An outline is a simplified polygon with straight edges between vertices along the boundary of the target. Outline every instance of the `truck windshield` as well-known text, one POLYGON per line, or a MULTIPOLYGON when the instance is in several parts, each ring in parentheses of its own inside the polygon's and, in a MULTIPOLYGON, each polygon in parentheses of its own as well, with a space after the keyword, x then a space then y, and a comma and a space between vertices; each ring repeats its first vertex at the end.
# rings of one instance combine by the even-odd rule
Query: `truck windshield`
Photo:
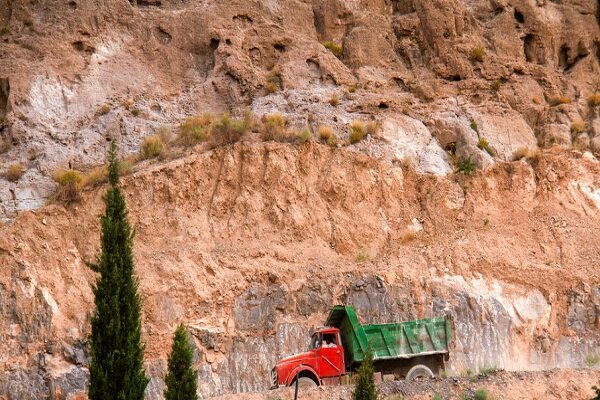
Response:
POLYGON ((321 348, 321 341, 320 334, 316 334, 312 336, 311 342, 309 350, 321 348))

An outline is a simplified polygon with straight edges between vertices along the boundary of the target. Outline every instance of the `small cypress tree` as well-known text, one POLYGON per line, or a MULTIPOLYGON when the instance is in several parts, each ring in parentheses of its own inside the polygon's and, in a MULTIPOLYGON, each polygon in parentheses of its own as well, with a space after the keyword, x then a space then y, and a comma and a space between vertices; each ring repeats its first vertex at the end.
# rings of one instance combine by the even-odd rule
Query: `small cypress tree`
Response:
POLYGON ((600 400, 600 387, 593 386, 593 388, 592 388, 595 392, 595 397, 594 397, 590 400, 600 400))
POLYGON ((358 380, 352 396, 352 400, 377 400, 377 392, 373 377, 374 371, 372 348, 369 346, 366 351, 361 365, 358 371, 358 380))
POLYGON ((141 300, 137 291, 138 287, 134 274, 133 251, 133 233, 128 221, 125 200, 119 185, 119 166, 116 143, 112 141, 110 146, 108 171, 110 185, 104 198, 106 208, 105 213, 101 218, 101 247, 97 262, 89 266, 100 275, 93 289, 96 309, 91 322, 91 354, 89 400, 143 400, 145 389, 149 381, 143 368, 143 346, 141 342, 141 300))
POLYGON ((174 336, 171 353, 168 358, 168 372, 165 381, 167 387, 164 393, 166 400, 198 400, 197 393, 196 371, 193 370, 192 365, 193 349, 190 343, 186 331, 181 323, 177 329, 174 336))

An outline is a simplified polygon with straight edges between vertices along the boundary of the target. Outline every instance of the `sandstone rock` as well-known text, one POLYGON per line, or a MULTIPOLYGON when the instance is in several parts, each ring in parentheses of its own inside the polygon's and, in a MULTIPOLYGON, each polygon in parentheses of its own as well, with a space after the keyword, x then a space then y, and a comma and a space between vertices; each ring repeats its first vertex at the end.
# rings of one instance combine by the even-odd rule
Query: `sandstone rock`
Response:
POLYGON ((592 151, 596 154, 600 154, 600 136, 597 135, 592 138, 590 142, 590 147, 592 151))
POLYGON ((404 160, 411 163, 418 171, 438 175, 445 175, 451 172, 448 156, 431 135, 428 129, 421 121, 405 116, 399 116, 398 118, 385 120, 382 126, 383 137, 389 141, 396 158, 400 160, 404 160))
POLYGON ((508 109, 496 108, 494 109, 468 110, 471 120, 475 122, 479 137, 486 139, 491 147, 496 153, 496 157, 506 161, 511 160, 513 152, 521 147, 532 148, 537 148, 537 140, 532 130, 522 117, 517 113, 508 109))
POLYGON ((562 124, 550 124, 545 127, 543 141, 545 146, 550 146, 554 144, 563 145, 571 145, 571 135, 569 126, 562 124))

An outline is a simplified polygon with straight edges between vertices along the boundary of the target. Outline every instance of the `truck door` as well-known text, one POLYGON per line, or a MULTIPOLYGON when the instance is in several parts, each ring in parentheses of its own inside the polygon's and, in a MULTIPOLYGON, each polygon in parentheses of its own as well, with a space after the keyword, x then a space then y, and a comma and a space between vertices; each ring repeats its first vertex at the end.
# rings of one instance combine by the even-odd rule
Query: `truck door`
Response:
POLYGON ((318 351, 318 369, 321 378, 330 377, 336 377, 345 373, 344 360, 344 353, 338 336, 334 333, 323 333, 321 347, 318 351))

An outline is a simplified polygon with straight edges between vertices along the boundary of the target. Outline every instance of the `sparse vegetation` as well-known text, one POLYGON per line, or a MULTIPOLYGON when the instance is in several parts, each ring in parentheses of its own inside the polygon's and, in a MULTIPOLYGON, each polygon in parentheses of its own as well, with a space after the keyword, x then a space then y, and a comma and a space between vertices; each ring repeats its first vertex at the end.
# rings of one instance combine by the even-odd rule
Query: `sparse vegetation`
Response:
POLYGON ((558 96, 550 98, 549 102, 550 106, 554 107, 557 106, 565 104, 570 104, 571 102, 571 98, 566 96, 561 96, 563 95, 559 96, 558 96))
POLYGON ((82 181, 83 179, 80 172, 75 170, 70 169, 66 170, 63 169, 58 171, 54 175, 54 179, 59 185, 56 195, 56 199, 61 202, 68 205, 77 201, 80 199, 80 193, 82 181))
POLYGON ((213 140, 218 144, 229 144, 238 142, 245 133, 250 130, 252 122, 250 118, 232 119, 229 113, 225 113, 213 122, 211 131, 213 140))
POLYGON ((299 138, 300 142, 304 143, 309 142, 312 136, 310 129, 308 127, 304 127, 301 132, 300 131, 299 138))
POLYGON ((144 138, 141 145, 140 150, 140 158, 146 160, 144 159, 159 158, 164 158, 166 147, 162 139, 159 135, 151 135, 144 138))
POLYGON ((340 102, 338 97, 334 92, 330 98, 329 103, 331 106, 335 107, 340 104, 338 103, 340 102))
POLYGON ((357 89, 357 85, 355 84, 353 84, 348 87, 348 92, 351 93, 355 93, 357 89))
POLYGON ((207 141, 210 137, 210 128, 214 119, 213 114, 207 113, 201 116, 195 116, 186 118, 184 122, 180 125, 179 132, 180 140, 186 145, 191 146, 203 141, 207 141))
POLYGON ((485 57, 485 49, 482 45, 478 45, 474 47, 470 51, 469 55, 469 59, 473 62, 483 62, 485 57))
POLYGON ((476 164, 472 161, 470 157, 469 157, 461 159, 458 163, 457 167, 457 171, 461 172, 466 175, 470 175, 476 168, 476 164))
POLYGON ((370 121, 365 124, 365 129, 366 135, 369 135, 373 137, 377 137, 379 136, 380 128, 381 128, 380 124, 376 121, 370 121))
POLYGON ((364 248, 360 248, 357 253, 356 256, 356 261, 359 262, 364 262, 368 261, 369 257, 369 255, 366 249, 364 248))
POLYGON ((582 121, 577 121, 573 122, 570 128, 570 131, 572 135, 572 137, 575 137, 580 134, 584 132, 585 128, 585 123, 582 121))
POLYGON ((122 105, 126 110, 130 110, 134 103, 133 104, 133 100, 129 99, 125 99, 124 101, 123 99, 122 105))
POLYGON ((491 87, 491 89, 493 93, 497 93, 500 89, 503 83, 501 79, 496 79, 492 82, 491 87))
POLYGON ((449 378, 448 377, 448 372, 446 370, 442 370, 440 373, 440 378, 445 379, 449 378))
POLYGON ((343 46, 331 41, 326 41, 322 43, 324 47, 330 51, 335 56, 340 59, 343 57, 343 46))
POLYGON ((352 395, 352 400, 377 400, 377 392, 373 377, 374 372, 373 359, 373 355, 371 347, 369 346, 364 354, 364 358, 358 371, 358 380, 352 395))
POLYGON ((442 397, 437 393, 436 393, 432 396, 431 400, 442 400, 442 397))
POLYGON ((488 218, 484 218, 483 221, 483 225, 485 226, 489 225, 489 220, 488 218))
POLYGON ((282 114, 278 113, 274 113, 262 117, 262 122, 263 128, 261 134, 262 139, 266 141, 271 140, 282 141, 286 141, 289 139, 289 135, 287 134, 286 129, 287 120, 282 114))
POLYGON ((589 107, 594 108, 600 106, 600 94, 596 93, 595 93, 591 95, 590 95, 587 100, 587 103, 589 107))
POLYGON ((108 174, 107 166, 103 165, 103 166, 96 167, 92 169, 83 177, 81 186, 85 187, 94 187, 107 182, 108 174))
POLYGON ((531 164, 534 164, 538 162, 541 155, 539 148, 531 149, 524 147, 520 147, 513 153, 512 157, 513 161, 524 159, 531 164))
POLYGON ((100 115, 100 116, 108 114, 111 110, 111 109, 110 105, 106 104, 103 104, 98 111, 98 115, 100 115))
POLYGON ((362 121, 358 120, 354 120, 351 125, 350 128, 350 132, 349 139, 351 144, 357 143, 364 139, 366 135, 367 134, 365 125, 362 121))
POLYGON ((584 360, 585 365, 590 368, 596 366, 600 361, 600 356, 596 354, 587 354, 584 360))
POLYGON ((281 76, 280 67, 276 64, 271 70, 267 76, 265 88, 267 92, 271 94, 276 92, 280 89, 281 85, 281 76))
POLYGON ((489 396, 487 390, 482 388, 475 391, 474 398, 476 400, 487 400, 489 396))
POLYGON ((318 133, 319 139, 323 142, 327 143, 331 137, 335 136, 333 129, 330 127, 325 125, 321 125, 318 129, 318 133))
POLYGON ((10 34, 10 30, 8 26, 4 26, 0 28, 0 37, 8 34, 9 32, 10 34))
POLYGON ((9 166, 8 167, 5 174, 5 178, 9 181, 12 182, 16 182, 21 178, 24 173, 25 169, 21 163, 14 163, 9 166))
POLYGON ((493 157, 495 156, 495 152, 491 147, 487 139, 483 137, 481 137, 478 142, 477 147, 482 150, 486 151, 489 155, 493 157))
POLYGON ((470 125, 471 129, 478 133, 479 133, 479 128, 477 122, 475 120, 471 120, 470 125))
POLYGON ((474 376, 475 376, 474 371, 470 368, 465 368, 467 369, 463 369, 460 373, 460 376, 464 378, 470 378, 474 376))
MULTIPOLYGON (((480 368, 480 375, 489 375, 497 372, 498 370, 498 368, 494 366, 485 366, 480 368)), ((489 224, 489 220, 486 218, 485 217, 484 222, 487 220, 489 224)), ((486 225, 488 224, 483 223, 486 225)))
POLYGON ((137 117, 141 115, 141 110, 137 108, 133 108, 131 111, 131 114, 135 117, 137 117))
POLYGON ((172 134, 171 128, 165 125, 160 126, 154 130, 154 135, 156 135, 160 137, 164 144, 168 144, 172 141, 173 137, 173 132, 172 134))

